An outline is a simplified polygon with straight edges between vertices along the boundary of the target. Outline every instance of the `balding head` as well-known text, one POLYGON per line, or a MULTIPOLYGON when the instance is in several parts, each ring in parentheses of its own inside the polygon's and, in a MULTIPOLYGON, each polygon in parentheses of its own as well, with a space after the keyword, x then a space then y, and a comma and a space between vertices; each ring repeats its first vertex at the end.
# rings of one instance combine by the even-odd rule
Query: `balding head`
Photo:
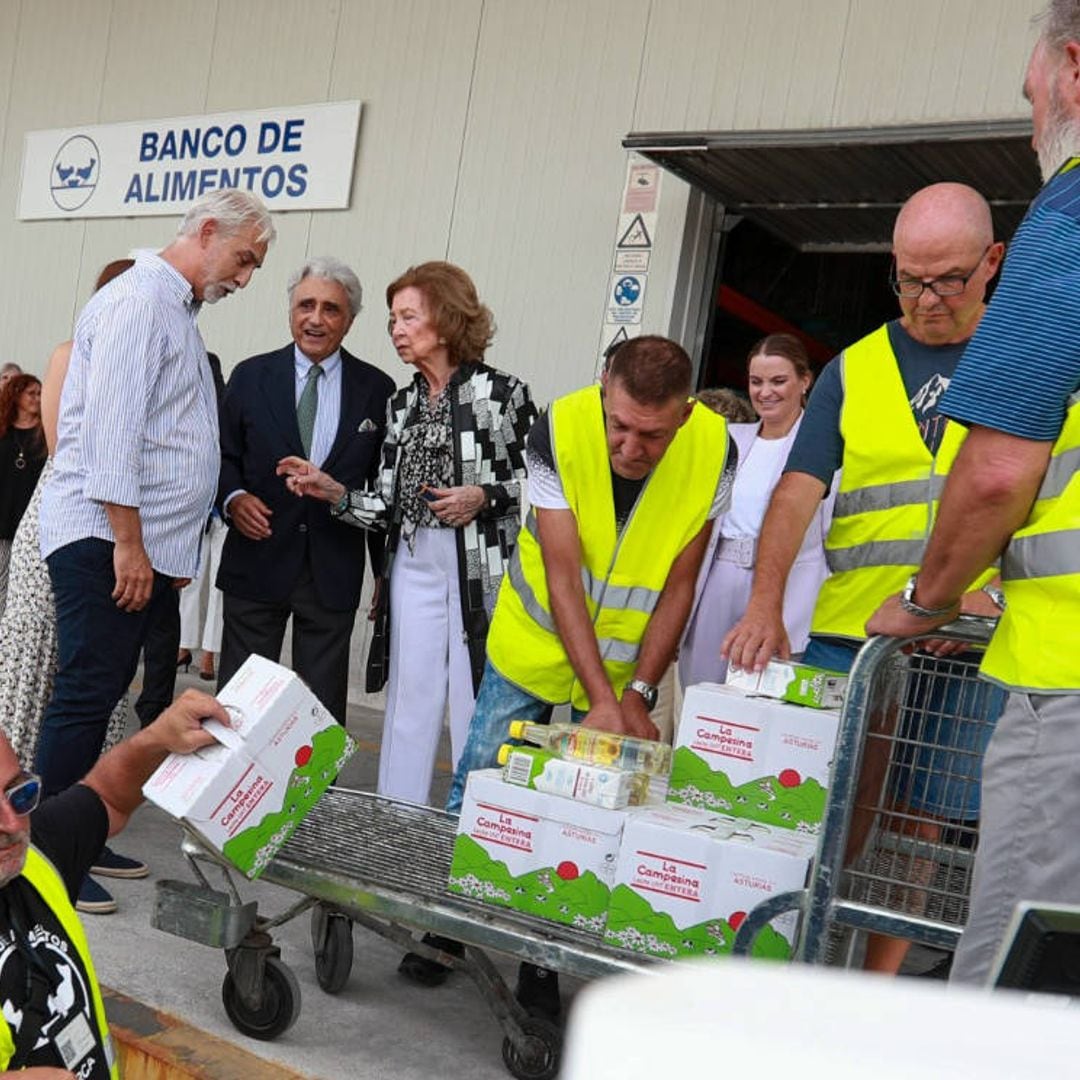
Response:
POLYGON ((894 226, 893 247, 896 280, 915 288, 920 282, 926 286, 918 297, 900 297, 902 324, 915 339, 930 346, 963 342, 972 335, 984 309, 985 288, 998 269, 1005 247, 994 242, 991 212, 986 200, 973 188, 960 183, 937 183, 917 191, 902 207, 894 226), (961 289, 953 295, 939 296, 930 286, 932 282, 946 291, 961 289))
POLYGON ((895 222, 893 236, 894 255, 898 249, 910 250, 914 247, 923 253, 946 248, 953 250, 964 244, 980 251, 993 242, 993 223, 989 205, 980 193, 966 184, 946 182, 930 185, 915 193, 902 207, 895 222))

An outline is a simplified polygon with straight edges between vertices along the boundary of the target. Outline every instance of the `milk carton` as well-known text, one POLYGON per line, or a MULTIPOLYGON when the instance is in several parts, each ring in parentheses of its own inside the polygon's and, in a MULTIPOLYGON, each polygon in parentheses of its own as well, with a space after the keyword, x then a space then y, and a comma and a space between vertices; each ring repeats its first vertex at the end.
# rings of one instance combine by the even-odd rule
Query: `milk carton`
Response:
POLYGON ((725 684, 734 687, 751 696, 764 696, 817 708, 841 708, 847 684, 847 676, 843 673, 791 662, 770 660, 761 672, 729 667, 725 684))
MULTIPOLYGON (((813 841, 796 833, 670 804, 662 808, 645 808, 632 812, 625 824, 604 935, 606 943, 665 959, 708 957, 730 953, 738 927, 753 908, 776 894, 803 888, 814 850, 813 841)), ((782 959, 791 954, 798 914, 794 911, 779 917, 759 933, 751 950, 753 956, 782 959)))
POLYGON ((231 728, 210 720, 205 727, 219 742, 190 754, 171 754, 144 785, 143 795, 185 824, 251 878, 258 877, 356 749, 355 743, 293 672, 262 657, 251 655, 217 696, 230 715, 231 728))
POLYGON ((468 778, 451 866, 448 890, 492 905, 505 907, 598 934, 603 929, 626 811, 601 808, 504 782, 499 769, 473 771, 468 778))
POLYGON ((830 768, 839 725, 839 712, 804 708, 764 698, 746 696, 730 686, 699 684, 686 690, 668 790, 668 800, 784 828, 817 833, 823 816, 830 768))

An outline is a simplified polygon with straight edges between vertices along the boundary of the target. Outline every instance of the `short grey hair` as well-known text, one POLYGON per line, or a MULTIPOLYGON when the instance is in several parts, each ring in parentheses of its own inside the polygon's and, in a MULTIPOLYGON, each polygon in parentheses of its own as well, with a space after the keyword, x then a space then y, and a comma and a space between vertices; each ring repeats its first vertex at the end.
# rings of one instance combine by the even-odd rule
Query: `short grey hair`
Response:
POLYGON ((1041 26, 1041 37, 1053 50, 1060 50, 1070 41, 1080 41, 1080 0, 1052 0, 1035 21, 1041 26))
POLYGON ((270 244, 276 237, 276 230, 266 207, 258 197, 249 191, 233 188, 222 188, 214 191, 191 206, 182 219, 177 230, 179 236, 192 236, 197 234, 204 223, 211 220, 217 222, 223 233, 232 234, 252 224, 257 228, 256 242, 270 244))
POLYGON ((355 318, 362 308, 362 286, 355 272, 342 261, 332 256, 312 256, 306 260, 302 266, 291 275, 287 288, 291 306, 292 294, 301 281, 308 277, 314 277, 334 282, 340 285, 347 294, 351 317, 355 318))

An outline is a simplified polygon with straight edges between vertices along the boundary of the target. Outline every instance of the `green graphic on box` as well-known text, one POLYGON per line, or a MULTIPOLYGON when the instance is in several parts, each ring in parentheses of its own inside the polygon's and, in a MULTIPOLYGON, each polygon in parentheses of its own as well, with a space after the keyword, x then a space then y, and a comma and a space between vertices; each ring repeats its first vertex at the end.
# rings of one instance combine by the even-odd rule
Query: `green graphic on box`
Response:
POLYGON ((288 839, 302 819, 331 784, 356 747, 343 727, 335 723, 313 735, 310 745, 301 746, 296 752, 296 766, 289 778, 280 810, 270 812, 251 827, 240 832, 224 843, 222 851, 226 858, 250 876, 255 878, 265 869, 276 852, 288 839))
MULTIPOLYGON (((729 913, 728 918, 712 918, 685 928, 679 928, 668 913, 655 911, 646 900, 626 884, 620 884, 612 891, 604 937, 606 942, 630 950, 668 959, 699 958, 730 954, 737 930, 746 913, 741 911, 729 913)), ((783 960, 789 958, 792 949, 785 937, 767 925, 757 936, 750 954, 756 958, 783 960)))
POLYGON ((454 844, 448 891, 487 903, 511 908, 526 914, 573 926, 584 931, 599 932, 603 927, 610 894, 608 886, 590 870, 581 871, 574 861, 565 860, 553 867, 545 867, 514 876, 503 861, 492 857, 484 847, 467 835, 459 834, 454 844))
POLYGON ((816 831, 823 817, 827 792, 813 777, 804 778, 794 769, 781 770, 778 776, 764 776, 735 786, 723 769, 715 770, 688 746, 682 746, 674 751, 667 798, 669 802, 679 803, 714 812, 721 812, 783 828, 816 831))

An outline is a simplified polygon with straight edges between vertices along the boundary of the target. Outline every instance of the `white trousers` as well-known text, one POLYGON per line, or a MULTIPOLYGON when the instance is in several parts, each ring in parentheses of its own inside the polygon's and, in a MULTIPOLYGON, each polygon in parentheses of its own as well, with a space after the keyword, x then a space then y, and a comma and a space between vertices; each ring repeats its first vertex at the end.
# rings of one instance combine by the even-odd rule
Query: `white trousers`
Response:
POLYGON ((378 793, 417 803, 428 802, 444 715, 449 704, 452 761, 455 767, 463 750, 474 706, 471 666, 463 632, 455 530, 423 527, 416 532, 414 553, 402 542, 395 554, 390 583, 390 653, 385 718, 381 745, 378 793))
POLYGON ((214 585, 228 528, 216 515, 211 520, 208 531, 202 534, 200 557, 200 573, 180 593, 179 602, 181 627, 179 644, 182 649, 199 649, 216 654, 220 652, 223 626, 222 592, 214 585), (200 624, 203 592, 207 594, 205 623, 200 624), (203 633, 200 640, 200 625, 203 633))

